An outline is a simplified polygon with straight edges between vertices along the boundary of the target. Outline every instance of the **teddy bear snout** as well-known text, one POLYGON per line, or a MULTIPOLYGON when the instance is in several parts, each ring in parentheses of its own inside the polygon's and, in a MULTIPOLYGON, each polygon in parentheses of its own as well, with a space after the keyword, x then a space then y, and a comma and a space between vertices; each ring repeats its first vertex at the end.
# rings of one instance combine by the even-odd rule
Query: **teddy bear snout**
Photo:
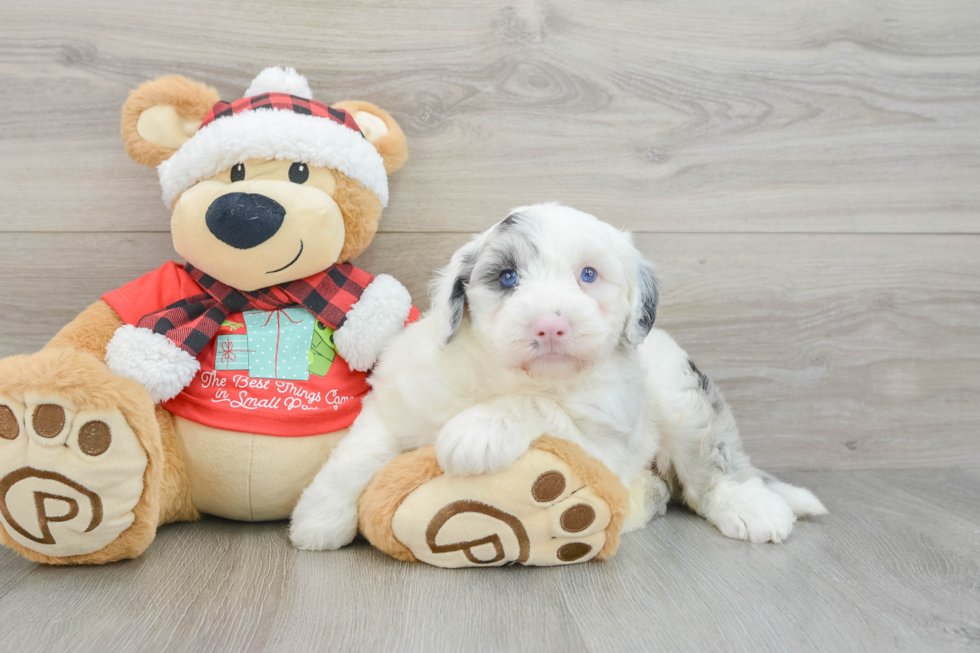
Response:
POLYGON ((280 229, 284 221, 286 210, 282 205, 270 198, 260 194, 235 192, 222 195, 213 201, 206 212, 206 224, 213 235, 223 242, 237 249, 250 249, 262 244, 274 236, 280 229))

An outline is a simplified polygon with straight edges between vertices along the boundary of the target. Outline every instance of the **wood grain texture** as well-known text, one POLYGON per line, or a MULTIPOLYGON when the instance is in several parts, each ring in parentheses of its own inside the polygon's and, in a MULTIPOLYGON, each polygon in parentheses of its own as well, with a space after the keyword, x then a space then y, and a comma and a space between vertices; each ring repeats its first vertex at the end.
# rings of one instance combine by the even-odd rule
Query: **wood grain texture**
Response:
POLYGON ((215 3, 100 0, 0 4, 0 357, 36 350, 89 302, 174 256, 155 172, 126 159, 117 129, 126 93, 145 79, 176 72, 213 84, 230 101, 267 65, 292 65, 308 76, 318 100, 367 99, 391 111, 409 136, 411 160, 393 179, 379 237, 357 264, 401 279, 424 307, 428 280, 456 247, 518 205, 557 199, 638 232, 637 244, 656 263, 665 290, 659 321, 729 396, 753 460, 815 490, 832 512, 799 526, 785 546, 753 546, 726 540, 701 520, 679 509, 630 536, 611 562, 559 569, 448 571, 395 562, 363 543, 329 555, 293 551, 282 524, 243 525, 219 520, 166 527, 142 559, 101 568, 56 569, 36 566, 0 549, 0 651, 534 651, 966 651, 980 648, 979 538, 980 512, 980 183, 980 11, 975 0, 684 1, 497 0, 324 3, 257 0, 215 3))
MULTIPOLYGON (((658 320, 722 388, 736 412, 747 447, 758 465, 788 469, 974 466, 980 463, 980 374, 980 271, 974 239, 957 236, 734 234, 641 234, 636 238, 642 252, 656 262, 664 293, 658 320)), ((6 308, 0 324, 0 356, 35 351, 78 312, 102 294, 159 265, 173 255, 167 234, 33 234, 10 234, 0 242, 0 304, 6 308), (99 252, 115 252, 112 259, 99 259, 99 252)), ((427 308, 426 287, 433 274, 469 236, 465 234, 381 234, 357 263, 373 273, 390 272, 406 284, 419 306, 427 308)))
POLYGON ((974 470, 945 470, 940 480, 927 470, 793 473, 787 479, 813 488, 825 500, 832 514, 798 525, 784 545, 752 545, 725 539, 703 520, 675 507, 642 531, 625 536, 619 553, 607 563, 536 569, 446 570, 394 561, 362 542, 338 552, 312 553, 292 550, 283 523, 242 525, 220 520, 165 527, 142 559, 100 568, 45 568, 0 550, 0 650, 24 653, 59 651, 135 651, 531 651, 535 653, 578 651, 908 651, 917 653, 975 650, 980 629, 980 598, 976 585, 980 478, 974 470), (932 478, 973 499, 956 506, 917 490, 932 478))
POLYGON ((974 0, 724 2, 709 0, 670 3, 624 0, 604 10, 591 1, 374 2, 320 5, 298 0, 220 3, 93 0, 82 3, 62 1, 40 4, 3 2, 0 34, 0 229, 12 231, 165 231, 169 225, 153 172, 127 161, 118 136, 119 111, 127 92, 145 79, 175 72, 216 86, 226 99, 236 99, 262 66, 293 65, 309 76, 315 93, 327 102, 357 97, 374 101, 393 112, 409 136, 412 159, 392 183, 392 201, 381 228, 392 231, 474 231, 515 205, 558 199, 639 231, 980 232, 980 110, 980 13, 974 0))

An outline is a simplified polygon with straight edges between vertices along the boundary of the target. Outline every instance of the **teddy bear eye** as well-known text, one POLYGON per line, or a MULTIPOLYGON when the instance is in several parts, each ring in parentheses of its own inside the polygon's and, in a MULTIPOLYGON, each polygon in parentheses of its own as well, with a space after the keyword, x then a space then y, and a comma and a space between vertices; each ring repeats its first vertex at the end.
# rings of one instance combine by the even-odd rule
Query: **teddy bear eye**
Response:
POLYGON ((297 162, 292 164, 288 172, 289 180, 294 183, 301 184, 305 183, 309 176, 309 167, 304 163, 297 162))
POLYGON ((245 167, 243 163, 239 163, 232 167, 230 175, 231 181, 234 182, 241 181, 245 179, 245 167))

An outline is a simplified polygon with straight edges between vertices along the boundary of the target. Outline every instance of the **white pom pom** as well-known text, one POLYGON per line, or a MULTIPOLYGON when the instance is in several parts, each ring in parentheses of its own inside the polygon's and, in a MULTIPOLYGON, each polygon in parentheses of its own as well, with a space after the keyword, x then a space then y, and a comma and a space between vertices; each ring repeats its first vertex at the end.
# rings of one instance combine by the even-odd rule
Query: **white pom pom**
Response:
POLYGON ((292 67, 283 68, 276 66, 264 69, 251 83, 243 97, 250 97, 271 92, 287 93, 296 96, 308 99, 312 98, 312 92, 305 76, 300 74, 292 67))
POLYGON ((197 360, 188 353, 174 345, 169 339, 148 329, 125 325, 118 328, 107 346, 105 361, 113 373, 135 380, 145 386, 154 401, 158 403, 172 399, 193 380, 200 366, 197 360))
POLYGON ((402 329, 411 309, 411 296, 407 289, 394 278, 386 274, 379 274, 367 287, 347 315, 343 326, 334 333, 334 342, 338 352, 352 370, 367 371, 373 367, 385 345, 402 329))

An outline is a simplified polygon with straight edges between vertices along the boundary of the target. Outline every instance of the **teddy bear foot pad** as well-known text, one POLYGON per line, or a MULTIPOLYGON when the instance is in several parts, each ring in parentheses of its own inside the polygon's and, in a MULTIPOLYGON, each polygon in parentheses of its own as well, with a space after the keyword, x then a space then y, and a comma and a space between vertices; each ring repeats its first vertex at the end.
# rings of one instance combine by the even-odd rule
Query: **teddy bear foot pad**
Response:
POLYGON ((4 361, 4 382, 0 390, 0 534, 13 540, 23 554, 48 562, 91 554, 106 548, 134 523, 136 506, 142 498, 148 458, 133 429, 110 397, 115 380, 94 357, 69 351, 44 353, 4 361), (101 387, 101 391, 86 392, 89 381, 101 387), (85 378, 84 384, 71 383, 85 378))
POLYGON ((499 473, 474 476, 448 476, 441 473, 431 447, 404 456, 392 464, 414 468, 414 482, 400 488, 392 487, 405 472, 388 468, 382 471, 365 493, 361 503, 362 531, 376 546, 403 560, 416 560, 440 567, 480 567, 516 564, 539 566, 561 565, 605 558, 615 553, 627 504, 626 492, 612 473, 571 443, 543 437, 511 467, 499 473), (364 516, 374 511, 385 516, 372 522, 364 516), (386 493, 388 506, 375 504, 385 501, 380 493, 386 493))

